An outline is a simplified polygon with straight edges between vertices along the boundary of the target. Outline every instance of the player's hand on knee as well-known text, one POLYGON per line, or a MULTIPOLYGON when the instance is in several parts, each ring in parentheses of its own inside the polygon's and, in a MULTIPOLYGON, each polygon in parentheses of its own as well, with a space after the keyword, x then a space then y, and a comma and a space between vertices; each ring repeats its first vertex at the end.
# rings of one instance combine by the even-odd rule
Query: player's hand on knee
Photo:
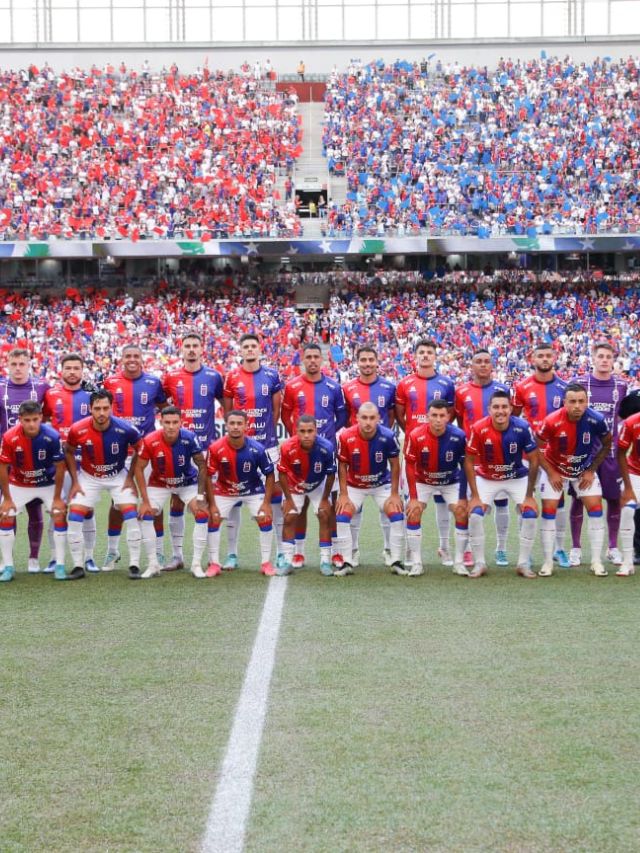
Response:
POLYGON ((270 503, 265 501, 261 504, 257 514, 258 521, 271 522, 272 520, 272 511, 270 503))
POLYGON ((335 510, 337 515, 346 515, 352 517, 356 514, 356 508, 354 504, 347 495, 341 496, 338 497, 335 510))
POLYGON ((138 518, 142 519, 145 517, 152 516, 157 514, 150 503, 147 501, 143 501, 140 505, 138 511, 138 518))
POLYGON ((416 499, 411 499, 407 505, 406 514, 407 521, 411 523, 418 523, 420 520, 424 509, 424 505, 416 499))
POLYGON ((385 502, 383 508, 384 511, 388 516, 404 512, 404 507, 402 499, 399 495, 391 495, 385 502))
POLYGON ((298 514, 294 503, 291 498, 287 498, 283 501, 282 508, 282 512, 284 517, 296 515, 298 514))
POLYGON ((588 490, 592 485, 594 481, 595 477, 595 472, 589 469, 584 471, 579 481, 578 485, 581 490, 588 490))
POLYGON ((636 505, 637 501, 637 498, 632 488, 623 488, 620 499, 623 506, 631 503, 636 505))
POLYGON ((478 498, 472 498, 468 503, 468 510, 469 516, 476 509, 480 509, 484 515, 486 509, 486 505, 478 498))
POLYGON ((14 503, 12 500, 8 500, 4 499, 0 505, 0 517, 6 517, 11 516, 16 514, 16 508, 14 503))

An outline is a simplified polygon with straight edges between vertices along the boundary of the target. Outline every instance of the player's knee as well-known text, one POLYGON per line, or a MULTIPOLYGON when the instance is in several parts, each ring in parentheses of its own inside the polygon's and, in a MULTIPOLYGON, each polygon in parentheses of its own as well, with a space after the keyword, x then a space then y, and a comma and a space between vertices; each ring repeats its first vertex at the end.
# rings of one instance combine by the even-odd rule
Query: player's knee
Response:
POLYGON ((538 517, 537 510, 530 507, 525 507, 521 514, 523 519, 534 519, 538 517))
POLYGON ((329 521, 331 515, 331 511, 326 507, 320 507, 318 510, 317 515, 319 522, 325 523, 329 521))
POLYGON ((471 511, 470 516, 484 517, 485 513, 485 510, 481 507, 474 507, 471 511))
POLYGON ((453 509, 454 519, 457 527, 466 527, 467 525, 468 515, 466 509, 457 507, 453 509))
POLYGON ((387 512, 386 514, 388 518, 391 523, 398 522, 402 522, 404 519, 404 512, 387 512))
POLYGON ((602 517, 603 513, 603 508, 601 503, 592 505, 587 508, 587 513, 590 518, 598 518, 602 517))
POLYGON ((347 512, 337 513, 336 518, 337 523, 345 523, 350 524, 352 519, 352 514, 347 512))
POLYGON ((200 524, 208 522, 209 517, 207 512, 202 510, 197 510, 194 514, 195 518, 195 522, 200 524))
POLYGON ((555 520, 557 512, 557 505, 547 505, 543 504, 542 511, 542 518, 549 520, 555 520))
POLYGON ((421 520, 415 521, 407 521, 406 527, 409 533, 415 533, 421 530, 421 520))

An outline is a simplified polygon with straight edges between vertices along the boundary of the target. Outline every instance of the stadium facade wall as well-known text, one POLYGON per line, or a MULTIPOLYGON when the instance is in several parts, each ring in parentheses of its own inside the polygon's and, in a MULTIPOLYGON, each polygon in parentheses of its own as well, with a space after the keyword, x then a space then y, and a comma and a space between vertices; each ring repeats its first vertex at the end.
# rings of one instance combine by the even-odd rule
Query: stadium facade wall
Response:
POLYGON ((243 62, 269 59, 280 75, 295 75, 298 64, 303 57, 306 67, 307 78, 328 73, 334 65, 345 67, 352 58, 366 62, 380 58, 391 62, 397 59, 419 60, 431 54, 441 61, 493 66, 501 56, 525 59, 539 56, 543 49, 550 55, 571 55, 574 59, 587 61, 599 56, 622 58, 640 53, 640 35, 631 36, 554 38, 534 39, 470 40, 346 42, 300 42, 188 43, 108 44, 101 43, 44 45, 38 43, 3 45, 0 63, 7 68, 26 68, 31 62, 49 63, 55 71, 111 63, 117 67, 123 60, 131 68, 140 68, 145 60, 149 60, 152 68, 169 67, 174 61, 182 71, 194 71, 208 59, 209 68, 238 69, 243 62))

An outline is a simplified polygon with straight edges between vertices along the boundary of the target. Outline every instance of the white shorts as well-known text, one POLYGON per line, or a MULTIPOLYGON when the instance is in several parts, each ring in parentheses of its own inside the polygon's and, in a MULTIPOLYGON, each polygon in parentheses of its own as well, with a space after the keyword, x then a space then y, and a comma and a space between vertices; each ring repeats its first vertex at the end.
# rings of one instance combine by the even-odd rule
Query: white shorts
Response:
POLYGON ((79 484, 85 494, 77 495, 70 504, 94 509, 101 495, 104 491, 108 492, 115 506, 128 505, 136 505, 138 500, 136 496, 131 490, 123 488, 127 475, 127 471, 123 470, 113 477, 97 478, 83 471, 79 472, 78 476, 79 484))
POLYGON ((348 497, 355 506, 356 512, 360 511, 367 496, 371 496, 374 500, 380 510, 383 510, 384 504, 391 494, 391 485, 387 484, 382 486, 370 488, 358 488, 350 486, 347 487, 348 497))
POLYGON ((635 474, 630 472, 629 475, 632 487, 636 497, 636 502, 640 502, 640 475, 635 474))
POLYGON ((521 504, 524 500, 526 496, 528 480, 528 476, 521 477, 516 479, 506 480, 492 480, 476 475, 476 482, 479 495, 483 504, 491 506, 496 498, 510 498, 517 504, 521 504))
POLYGON ((306 498, 308 498, 316 514, 318 513, 319 505, 322 498, 325 486, 326 479, 312 491, 302 494, 291 493, 292 499, 298 513, 302 511, 306 498))
POLYGON ((270 448, 266 448, 266 454, 270 461, 276 466, 280 459, 280 445, 276 445, 270 448))
POLYGON ((261 494, 246 496, 235 496, 215 495, 215 500, 221 519, 227 519, 232 508, 238 504, 248 506, 251 516, 255 518, 264 500, 265 496, 262 492, 261 494))
POLYGON ((560 500, 568 484, 572 484, 577 497, 597 497, 601 496, 602 492, 600 481, 596 473, 591 486, 587 489, 582 489, 578 486, 581 477, 577 477, 571 478, 562 476, 563 488, 560 492, 553 489, 549 481, 546 471, 542 470, 539 483, 540 494, 542 500, 560 500))
POLYGON ((9 489, 11 498, 16 507, 16 516, 30 501, 37 499, 41 499, 46 509, 50 512, 56 486, 52 485, 39 487, 27 487, 16 485, 9 483, 9 489))
POLYGON ((162 511, 168 499, 173 495, 177 495, 186 506, 195 498, 198 493, 198 488, 197 484, 193 484, 180 487, 159 487, 147 486, 147 492, 151 506, 156 510, 162 511))
POLYGON ((456 483, 448 485, 432 485, 421 483, 417 483, 417 500, 426 505, 429 498, 439 494, 448 506, 456 504, 458 500, 460 485, 456 483))

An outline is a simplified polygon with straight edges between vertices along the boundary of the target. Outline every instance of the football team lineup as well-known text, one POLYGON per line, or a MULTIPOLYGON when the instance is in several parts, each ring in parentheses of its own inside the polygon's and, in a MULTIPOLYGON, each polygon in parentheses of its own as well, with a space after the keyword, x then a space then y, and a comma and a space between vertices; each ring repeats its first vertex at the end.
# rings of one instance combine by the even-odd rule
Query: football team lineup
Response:
POLYGON ((318 518, 321 575, 345 577, 359 565, 359 539, 363 502, 370 496, 379 509, 383 559, 394 575, 414 577, 424 574, 422 516, 431 499, 435 505, 435 522, 425 527, 431 540, 437 535, 439 560, 457 575, 477 579, 487 574, 486 516, 495 515, 495 566, 512 566, 525 579, 552 576, 555 565, 565 568, 582 564, 581 532, 585 509, 591 573, 605 578, 609 561, 620 578, 634 574, 634 521, 640 474, 640 414, 634 412, 636 396, 614 371, 615 350, 606 340, 593 341, 591 373, 566 382, 555 371, 556 351, 548 341, 532 347, 531 372, 509 387, 493 378, 493 359, 485 348, 474 351, 469 366, 470 380, 458 385, 437 371, 438 346, 434 340, 420 339, 414 346, 415 371, 395 383, 378 375, 378 353, 365 343, 356 350, 358 377, 342 384, 324 373, 321 345, 304 344, 300 373, 283 384, 275 370, 263 364, 259 336, 249 333, 239 338, 240 365, 225 376, 204 364, 203 338, 193 331, 181 341, 182 367, 159 377, 143 370, 143 350, 133 343, 123 346, 120 369, 97 388, 86 388, 83 356, 71 352, 61 359, 59 383, 52 387, 32 375, 29 351, 15 348, 8 355, 8 376, 2 383, 0 473, 0 545, 5 583, 15 578, 16 516, 26 507, 31 552, 27 570, 37 574, 43 507, 49 512, 50 571, 57 580, 78 580, 90 573, 113 570, 120 559, 120 535, 125 530, 130 579, 149 578, 184 567, 185 509, 192 518, 190 575, 203 580, 238 567, 238 536, 243 505, 258 524, 260 574, 286 576, 304 565, 308 507, 318 518), (104 492, 111 498, 106 553, 101 567, 95 560, 96 526, 94 510, 104 492), (518 514, 518 554, 506 554, 512 507, 518 514), (168 503, 171 555, 165 558, 163 512, 168 503), (225 435, 215 440, 215 418, 218 405, 224 409, 225 435), (531 559, 538 529, 542 558, 536 572, 531 559), (276 427, 281 420, 289 437, 280 445, 276 427), (227 557, 221 557, 221 527, 227 536, 227 557), (565 550, 567 519, 571 519, 571 549, 565 550))

